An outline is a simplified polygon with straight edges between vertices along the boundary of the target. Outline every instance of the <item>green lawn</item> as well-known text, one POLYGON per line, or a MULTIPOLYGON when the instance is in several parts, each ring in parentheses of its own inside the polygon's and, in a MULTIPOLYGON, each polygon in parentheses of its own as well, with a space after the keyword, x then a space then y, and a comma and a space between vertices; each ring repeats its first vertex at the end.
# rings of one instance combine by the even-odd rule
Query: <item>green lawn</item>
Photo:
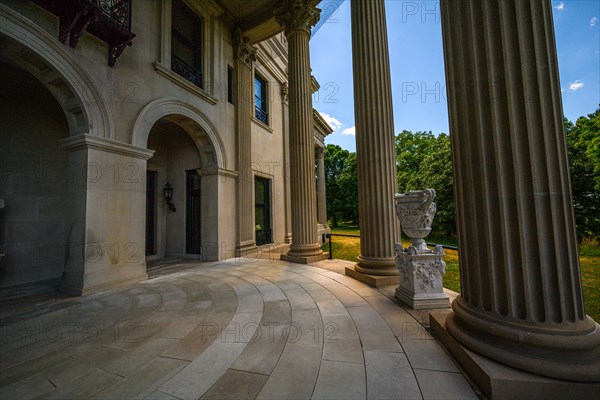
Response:
MULTIPOLYGON (((600 321, 600 279, 600 242, 586 240, 580 246, 580 260, 584 297, 585 312, 596 321, 600 321)), ((338 237, 333 236, 332 241, 333 257, 356 262, 360 251, 360 238, 338 237)), ((451 250, 445 250, 446 256, 444 260, 447 265, 444 277, 444 287, 460 293, 460 286, 458 252, 451 250)), ((358 226, 344 225, 332 229, 332 233, 337 234, 359 235, 358 226)), ((457 246, 456 238, 437 237, 433 236, 426 239, 429 242, 457 246)), ((323 245, 323 251, 328 251, 328 242, 323 245)), ((403 238, 403 245, 409 245, 408 239, 403 238)))

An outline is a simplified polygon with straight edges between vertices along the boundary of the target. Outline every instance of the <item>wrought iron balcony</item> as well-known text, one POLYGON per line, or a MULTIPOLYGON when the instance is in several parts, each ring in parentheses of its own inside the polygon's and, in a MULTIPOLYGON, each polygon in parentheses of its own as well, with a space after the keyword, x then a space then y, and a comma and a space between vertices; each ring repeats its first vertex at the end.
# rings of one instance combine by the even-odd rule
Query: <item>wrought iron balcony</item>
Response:
POLYGON ((135 35, 131 31, 131 17, 132 11, 131 0, 31 0, 35 3, 59 17, 59 40, 65 44, 68 38, 70 47, 76 47, 80 38, 86 30, 93 35, 107 43, 108 47, 108 65, 112 67, 126 46, 130 46, 135 35))
POLYGON ((176 73, 192 83, 197 86, 201 88, 203 83, 202 76, 202 72, 191 66, 186 63, 179 58, 172 54, 171 57, 171 67, 172 71, 176 73))
POLYGON ((268 244, 273 242, 272 237, 272 229, 257 229, 255 235, 255 239, 256 243, 258 246, 268 244))
POLYGON ((261 109, 259 106, 255 105, 255 115, 256 119, 257 119, 267 125, 268 125, 268 113, 261 109))

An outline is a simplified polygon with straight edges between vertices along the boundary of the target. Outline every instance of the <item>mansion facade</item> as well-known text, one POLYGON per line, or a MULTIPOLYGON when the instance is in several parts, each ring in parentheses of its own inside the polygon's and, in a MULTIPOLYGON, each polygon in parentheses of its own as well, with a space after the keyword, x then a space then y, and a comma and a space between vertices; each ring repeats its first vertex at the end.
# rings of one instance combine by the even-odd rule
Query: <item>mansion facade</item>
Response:
MULTIPOLYGON (((146 261, 167 257, 217 261, 291 243, 288 77, 288 46, 281 28, 269 28, 270 21, 252 23, 242 32, 247 13, 206 0, 16 1, 1 1, 0 78, 3 91, 1 112, 1 170, 0 196, 7 202, 2 214, 0 287, 5 288, 35 283, 56 284, 69 293, 83 294, 146 278, 146 261)), ((317 112, 312 109, 312 135, 319 173, 324 174, 322 158, 325 136, 332 130, 317 112)), ((322 232, 326 223, 323 192, 319 224, 322 232)), ((318 83, 312 78, 310 91, 318 91, 318 83)))

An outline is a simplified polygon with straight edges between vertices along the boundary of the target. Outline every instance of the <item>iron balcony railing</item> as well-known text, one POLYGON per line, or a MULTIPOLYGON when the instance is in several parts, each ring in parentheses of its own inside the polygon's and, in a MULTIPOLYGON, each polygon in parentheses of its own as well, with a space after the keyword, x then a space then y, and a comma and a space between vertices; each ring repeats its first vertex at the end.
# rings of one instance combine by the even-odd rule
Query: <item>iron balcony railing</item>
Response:
POLYGON ((195 68, 189 65, 185 62, 179 58, 172 54, 171 59, 171 67, 172 71, 176 73, 200 88, 202 88, 203 82, 202 72, 195 68))
POLYGON ((259 106, 255 105, 255 117, 260 121, 267 125, 268 125, 268 113, 261 109, 259 106))
POLYGON ((258 230, 257 228, 255 236, 256 243, 258 246, 272 243, 273 242, 272 237, 272 229, 262 229, 258 230))
POLYGON ((132 17, 132 0, 32 0, 37 4, 59 17, 59 40, 64 43, 68 42, 71 47, 76 47, 82 35, 87 31, 108 44, 108 64, 112 67, 125 48, 131 45, 135 34, 131 33, 132 17))

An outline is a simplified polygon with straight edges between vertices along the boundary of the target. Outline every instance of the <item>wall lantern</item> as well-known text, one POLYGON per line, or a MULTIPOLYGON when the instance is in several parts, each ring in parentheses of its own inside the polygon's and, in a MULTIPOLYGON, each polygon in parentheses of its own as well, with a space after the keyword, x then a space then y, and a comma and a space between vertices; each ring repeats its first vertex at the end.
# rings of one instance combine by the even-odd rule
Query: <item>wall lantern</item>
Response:
POLYGON ((172 212, 175 212, 176 210, 174 203, 172 202, 173 196, 173 189, 169 183, 167 181, 166 185, 163 190, 164 190, 164 196, 169 208, 172 212))

